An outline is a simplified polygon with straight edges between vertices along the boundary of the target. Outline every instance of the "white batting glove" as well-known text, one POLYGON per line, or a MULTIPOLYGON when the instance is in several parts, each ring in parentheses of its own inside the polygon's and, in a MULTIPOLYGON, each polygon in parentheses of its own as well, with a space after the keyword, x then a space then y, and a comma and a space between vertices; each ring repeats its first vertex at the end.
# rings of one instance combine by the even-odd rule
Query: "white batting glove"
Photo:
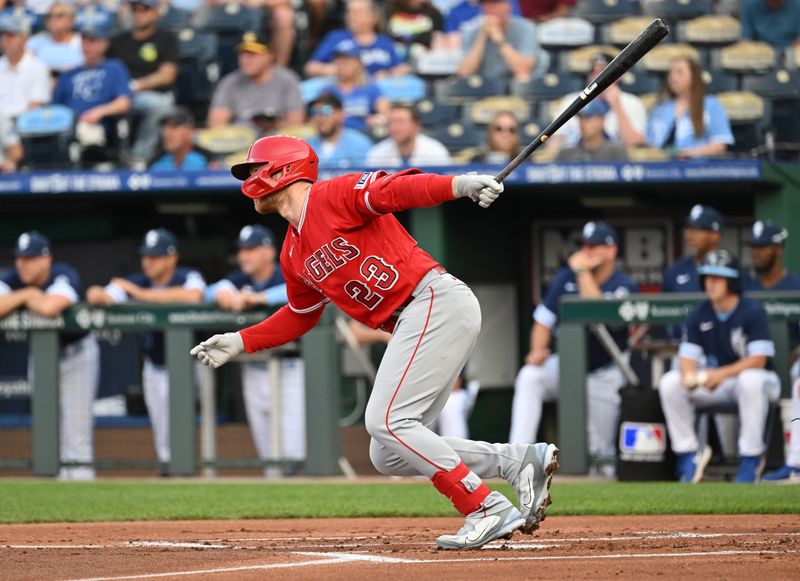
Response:
POLYGON ((466 174, 457 177, 455 183, 455 195, 457 198, 466 197, 470 198, 473 202, 477 202, 482 208, 488 208, 499 196, 504 190, 504 185, 496 181, 493 176, 488 175, 466 174))
POLYGON ((232 332, 228 333, 214 335, 208 339, 200 343, 191 350, 190 354, 207 366, 217 368, 226 363, 243 352, 244 348, 242 337, 238 332, 232 332))

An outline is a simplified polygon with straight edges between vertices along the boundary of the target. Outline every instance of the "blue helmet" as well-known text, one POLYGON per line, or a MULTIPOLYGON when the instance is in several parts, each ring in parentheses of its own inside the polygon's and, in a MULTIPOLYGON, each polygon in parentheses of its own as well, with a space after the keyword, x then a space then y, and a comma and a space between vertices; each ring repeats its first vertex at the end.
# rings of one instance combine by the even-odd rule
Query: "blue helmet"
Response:
POLYGON ((698 267, 697 271, 699 275, 701 288, 705 288, 704 285, 705 276, 709 275, 723 277, 727 279, 729 292, 737 294, 742 294, 742 274, 741 267, 738 260, 726 250, 719 250, 710 252, 706 255, 702 264, 698 267))

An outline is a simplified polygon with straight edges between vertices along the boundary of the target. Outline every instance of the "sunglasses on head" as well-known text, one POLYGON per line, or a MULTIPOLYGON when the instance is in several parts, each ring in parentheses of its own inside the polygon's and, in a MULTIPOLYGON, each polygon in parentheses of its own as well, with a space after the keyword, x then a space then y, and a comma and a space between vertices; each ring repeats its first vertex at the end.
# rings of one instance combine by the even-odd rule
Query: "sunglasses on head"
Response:
POLYGON ((323 105, 315 106, 311 108, 311 116, 318 116, 322 115, 325 116, 333 114, 335 110, 332 105, 327 104, 323 105))
POLYGON ((517 133, 517 128, 514 126, 509 126, 495 125, 491 128, 496 132, 504 132, 513 133, 511 134, 517 133))

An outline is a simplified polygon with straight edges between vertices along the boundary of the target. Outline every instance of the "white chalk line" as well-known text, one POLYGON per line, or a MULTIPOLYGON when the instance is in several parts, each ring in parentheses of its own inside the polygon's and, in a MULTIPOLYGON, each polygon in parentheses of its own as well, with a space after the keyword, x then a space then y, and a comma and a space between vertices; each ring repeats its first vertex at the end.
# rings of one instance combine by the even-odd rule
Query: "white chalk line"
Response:
POLYGON ((146 579, 163 577, 196 575, 305 567, 357 562, 381 563, 405 565, 483 562, 516 561, 592 560, 597 559, 644 559, 677 557, 684 558, 753 555, 785 555, 799 553, 793 550, 781 551, 769 550, 763 551, 727 550, 725 551, 714 551, 667 553, 627 553, 596 555, 530 556, 508 557, 445 558, 437 559, 415 559, 341 553, 294 552, 295 555, 320 557, 312 561, 302 561, 294 563, 280 563, 234 567, 178 571, 132 575, 99 577, 72 579, 67 581, 117 581, 127 579, 146 579))

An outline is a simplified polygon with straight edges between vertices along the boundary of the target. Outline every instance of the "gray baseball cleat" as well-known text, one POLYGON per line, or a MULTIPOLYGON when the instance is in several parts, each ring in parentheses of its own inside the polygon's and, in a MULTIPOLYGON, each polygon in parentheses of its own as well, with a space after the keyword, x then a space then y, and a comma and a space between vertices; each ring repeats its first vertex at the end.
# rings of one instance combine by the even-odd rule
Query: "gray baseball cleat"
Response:
POLYGON ((468 515, 464 525, 455 535, 443 535, 437 538, 437 548, 447 550, 464 550, 477 549, 490 542, 499 538, 509 538, 514 531, 524 524, 525 520, 519 510, 514 506, 498 492, 492 492, 487 499, 488 503, 505 501, 507 507, 487 516, 483 507, 487 502, 485 501, 481 508, 468 515))
POLYGON ((514 487, 520 503, 520 510, 525 522, 519 531, 525 534, 531 534, 539 528, 539 524, 545 519, 545 511, 551 503, 551 498, 549 492, 554 474, 559 466, 558 459, 559 449, 553 444, 537 443, 529 446, 522 461, 520 472, 511 483, 514 487))

